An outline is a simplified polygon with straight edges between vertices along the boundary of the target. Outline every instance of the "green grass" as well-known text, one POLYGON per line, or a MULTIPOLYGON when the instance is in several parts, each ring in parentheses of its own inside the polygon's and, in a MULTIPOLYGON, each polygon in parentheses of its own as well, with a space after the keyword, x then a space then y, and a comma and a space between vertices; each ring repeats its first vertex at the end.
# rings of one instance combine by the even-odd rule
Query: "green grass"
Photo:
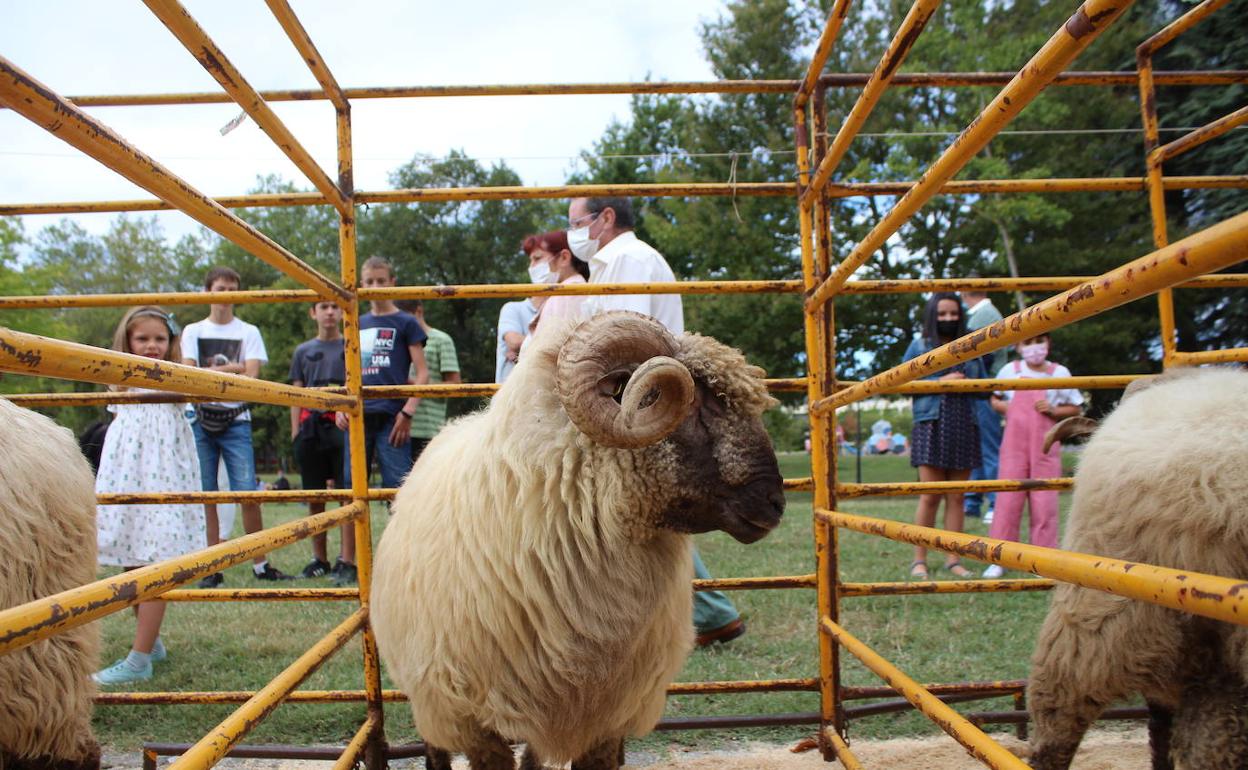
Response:
MULTIPOLYGON (((842 624, 920 682, 1023 678, 1049 595, 1043 591, 1001 594, 857 598, 844 600, 842 624)), ((139 690, 250 690, 259 688, 347 615, 352 605, 344 602, 253 603, 179 603, 170 606, 162 633, 171 656, 139 690)), ((749 633, 730 644, 693 652, 679 679, 685 681, 814 677, 818 672, 816 614, 813 589, 734 591, 732 597, 748 623, 749 633)), ((765 540, 747 547, 718 532, 696 538, 710 571, 717 577, 806 574, 814 571, 810 494, 792 493, 783 523, 765 540)), ((100 741, 115 750, 133 750, 146 741, 194 742, 232 710, 233 706, 100 706, 94 721, 100 741)), ((348 739, 363 720, 364 704, 294 704, 281 706, 248 736, 247 743, 341 743, 348 739)), ((673 697, 668 700, 668 716, 715 715, 817 711, 819 698, 813 693, 764 693, 673 697)), ((904 579, 911 557, 908 545, 845 531, 840 543, 843 578, 850 581, 894 581, 904 579)), ((659 751, 679 747, 716 748, 742 738, 785 741, 809 734, 812 728, 656 733, 636 747, 659 751)), ((308 689, 362 689, 360 644, 353 640, 303 686, 308 689)), ((873 717, 853 722, 852 735, 859 737, 911 736, 937 732, 924 717, 908 713, 873 717)), ((846 501, 841 507, 851 512, 906 521, 913 519, 915 498, 865 498, 846 501)), ((863 481, 906 481, 918 478, 905 457, 863 457, 863 481)), ((125 612, 102 620, 106 663, 125 654, 133 634, 133 618, 125 612)), ((387 736, 392 744, 416 739, 406 704, 391 704, 386 711, 387 736)), ((271 554, 274 565, 295 575, 310 557, 306 541, 271 554)), ((843 680, 850 685, 880 685, 880 681, 851 657, 843 655, 843 680)), ((810 475, 807 455, 793 452, 780 458, 785 477, 810 475)), ((301 505, 274 505, 264 508, 268 526, 302 514, 301 505)), ((228 570, 226 587, 271 585, 252 579, 248 565, 228 570)), ((854 458, 841 458, 841 479, 854 480, 854 458)), ((374 534, 379 534, 387 518, 378 504, 373 515, 374 534)), ((970 704, 971 708, 1010 708, 1008 699, 970 704)), ((984 525, 972 518, 967 531, 984 534, 984 525)), ((330 536, 331 555, 337 547, 337 533, 330 536)), ((928 563, 937 564, 942 556, 932 553, 928 563)), ((321 585, 321 581, 298 581, 298 585, 321 585)), ((966 562, 977 573, 984 565, 966 562)), ((1069 496, 1062 494, 1063 517, 1069 496)))

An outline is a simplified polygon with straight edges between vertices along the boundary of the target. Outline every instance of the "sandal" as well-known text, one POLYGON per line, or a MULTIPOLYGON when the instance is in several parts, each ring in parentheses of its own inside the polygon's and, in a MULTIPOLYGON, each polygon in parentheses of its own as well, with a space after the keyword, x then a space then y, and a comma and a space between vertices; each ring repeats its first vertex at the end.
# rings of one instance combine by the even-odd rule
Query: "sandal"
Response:
POLYGON ((929 575, 928 568, 926 562, 921 560, 917 560, 911 563, 909 571, 909 578, 919 580, 929 580, 929 575))
POLYGON ((959 561, 943 564, 944 569, 954 576, 960 578, 971 578, 975 575, 960 563, 959 561))

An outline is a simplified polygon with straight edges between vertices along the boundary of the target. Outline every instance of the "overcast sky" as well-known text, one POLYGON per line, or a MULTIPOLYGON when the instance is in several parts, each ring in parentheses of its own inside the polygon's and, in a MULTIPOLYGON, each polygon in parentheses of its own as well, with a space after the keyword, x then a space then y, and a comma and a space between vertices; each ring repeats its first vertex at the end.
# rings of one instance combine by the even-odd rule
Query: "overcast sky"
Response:
MULTIPOLYGON (((700 24, 718 17, 722 0, 648 0, 590 5, 534 0, 521 3, 375 0, 349 4, 324 0, 293 0, 292 6, 342 87, 522 83, 602 82, 712 79, 699 39, 700 24)), ((488 162, 503 159, 531 185, 563 183, 579 151, 588 149, 614 117, 628 117, 627 95, 354 100, 355 183, 360 190, 388 187, 387 173, 419 152, 439 157, 456 148, 488 162)), ((44 0, 38 3, 6 1, 0 31, 0 54, 62 96, 221 90, 219 86, 139 0, 44 0)), ((213 196, 241 194, 253 186, 258 175, 276 173, 308 190, 310 184, 250 119, 224 137, 218 131, 241 111, 232 104, 91 108, 90 113, 204 193, 213 196)), ((0 109, 0 202, 47 202, 155 197, 9 110, 0 109)), ((261 0, 183 0, 188 10, 250 82, 259 90, 317 88, 316 82, 261 0)), ((328 101, 272 104, 274 110, 333 179, 336 175, 334 114, 328 101)), ((199 226, 179 211, 157 214, 168 235, 174 238, 199 226)), ((102 233, 116 213, 73 217, 92 232, 102 233)), ((23 217, 28 235, 55 221, 52 216, 23 217)))

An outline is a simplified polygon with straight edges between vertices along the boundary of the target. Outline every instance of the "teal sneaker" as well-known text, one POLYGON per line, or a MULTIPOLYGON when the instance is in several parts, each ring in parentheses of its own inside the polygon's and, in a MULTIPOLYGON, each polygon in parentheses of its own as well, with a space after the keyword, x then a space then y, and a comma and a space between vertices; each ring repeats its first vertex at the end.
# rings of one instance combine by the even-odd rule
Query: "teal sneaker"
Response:
POLYGON ((163 643, 163 641, 158 637, 150 653, 150 659, 152 663, 162 662, 166 660, 168 656, 167 650, 163 643))
POLYGON ((122 658, 111 666, 93 674, 92 679, 101 686, 108 686, 124 684, 147 680, 152 677, 152 668, 150 662, 143 668, 136 668, 130 664, 126 658, 122 658))

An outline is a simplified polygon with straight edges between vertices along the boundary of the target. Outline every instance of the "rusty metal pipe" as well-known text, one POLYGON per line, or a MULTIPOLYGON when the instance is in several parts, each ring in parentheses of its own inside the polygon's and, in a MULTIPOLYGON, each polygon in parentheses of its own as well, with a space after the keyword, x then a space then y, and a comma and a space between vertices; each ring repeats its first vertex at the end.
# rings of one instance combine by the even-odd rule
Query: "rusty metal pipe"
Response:
POLYGON ((1049 298, 990 326, 972 333, 811 405, 811 412, 824 412, 945 369, 958 362, 979 356, 1044 332, 1050 331, 1173 285, 1197 275, 1221 269, 1241 261, 1248 250, 1248 211, 1135 260, 1066 292, 1049 298))
POLYGON ((1055 581, 1039 579, 1019 579, 1015 580, 980 580, 908 582, 841 583, 840 592, 842 597, 858 597, 965 593, 991 593, 1050 590, 1055 586, 1055 581))
MULTIPOLYGON (((930 683, 921 685, 924 689, 935 695, 970 693, 982 693, 1002 696, 1023 691, 1027 685, 1027 680, 1014 680, 975 681, 948 683, 930 683)), ((895 688, 886 686, 876 686, 872 687, 844 687, 844 699, 849 700, 890 697, 896 694, 895 688)))
POLYGON ((1173 22, 1147 39, 1137 47, 1137 55, 1150 55, 1166 45, 1201 21, 1227 4, 1228 0, 1206 0, 1185 13, 1173 22))
POLYGON ((354 770, 368 742, 380 725, 378 717, 371 713, 335 762, 331 770, 354 770))
POLYGON ((339 211, 345 212, 348 204, 346 196, 299 142, 267 103, 178 0, 142 0, 149 9, 169 30, 204 68, 273 141, 283 153, 339 211))
POLYGON ((1248 105, 1192 131, 1177 139, 1156 148, 1150 155, 1150 162, 1163 163, 1172 159, 1222 135, 1237 127, 1248 124, 1248 105))
POLYGON ((930 19, 940 5, 941 0, 915 0, 912 4, 852 108, 842 121, 841 126, 826 153, 819 161, 811 180, 802 193, 801 205, 809 206, 822 191, 862 127, 889 85, 891 79, 905 59, 930 19))
POLYGON ((1223 577, 1136 563, 1094 555, 1035 546, 839 512, 819 510, 816 515, 839 527, 942 551, 1110 593, 1240 625, 1248 625, 1248 583, 1223 577))
MULTIPOLYGON (((266 0, 267 5, 317 81, 326 96, 336 108, 341 110, 349 108, 348 99, 304 27, 286 0, 266 0)), ((351 190, 343 190, 349 195, 351 190)))
POLYGON ((816 46, 805 76, 797 86, 794 104, 794 111, 800 111, 812 95, 837 39, 841 28, 849 12, 851 0, 835 0, 816 46))
POLYGON ((765 577, 697 579, 693 580, 694 591, 733 590, 787 589, 794 588, 813 588, 817 586, 816 575, 812 573, 804 575, 765 577))
POLYGON ((295 520, 166 561, 132 570, 79 587, 0 611, 0 655, 6 654, 63 631, 98 619, 144 601, 154 599, 177 587, 251 559, 351 520, 364 511, 360 503, 353 503, 333 510, 295 520))
POLYGON ((1073 478, 1063 477, 1047 479, 1010 479, 922 482, 883 482, 858 484, 848 483, 840 484, 837 489, 839 497, 850 498, 873 496, 910 496, 922 494, 938 494, 943 495, 953 492, 999 492, 1049 490, 1067 490, 1073 488, 1073 478))
POLYGON ((357 588, 251 588, 249 589, 206 589, 174 590, 162 595, 161 600, 165 602, 299 601, 327 601, 358 600, 359 592, 357 588))
POLYGON ((840 289, 850 276, 894 234, 1009 122, 1060 72, 1131 5, 1132 0, 1087 0, 1019 72, 1017 76, 1000 92, 924 173, 916 183, 809 297, 809 306, 820 305, 840 289))
POLYGON ((987 766, 1004 770, 1028 770, 1028 766, 943 702, 843 628, 826 617, 820 623, 820 630, 834 639, 872 671, 882 678, 917 709, 967 749, 970 754, 987 766))
POLYGON ((270 265, 315 291, 319 296, 337 301, 347 299, 344 290, 259 231, 222 207, 167 170, 153 159, 127 143, 104 124, 84 112, 5 58, 0 55, 0 102, 69 144, 94 158, 137 185, 145 189, 270 265))
MULTIPOLYGON (((796 188, 792 183, 768 182, 743 182, 735 184, 722 183, 583 185, 531 187, 412 188, 380 191, 359 191, 354 198, 359 203, 377 204, 490 200, 554 199, 608 195, 623 195, 641 197, 678 197, 707 196, 778 197, 792 194, 796 188)), ((974 195, 989 193, 1023 193, 1136 192, 1145 190, 1144 177, 1102 177, 1010 180, 952 180, 941 185, 937 194, 974 195)), ((46 203, 0 203, 0 216, 170 210, 177 207, 159 200, 139 199, 46 203)), ((223 208, 329 205, 328 200, 320 192, 262 193, 215 198, 215 203, 223 208)), ((902 196, 915 186, 915 181, 867 183, 829 183, 823 193, 830 198, 885 196, 902 196)), ((1206 189, 1239 189, 1248 187, 1248 175, 1222 176, 1175 176, 1166 178, 1163 183, 1165 190, 1206 189)))
POLYGON ((332 411, 344 408, 355 402, 353 398, 232 374, 225 374, 194 367, 15 331, 0 326, 0 371, 32 376, 40 376, 127 387, 139 387, 255 402, 308 407, 332 411))
POLYGON ((367 614, 366 608, 361 607, 345 619, 324 638, 314 645, 203 738, 170 765, 170 770, 207 770, 223 758, 228 751, 280 704, 288 694, 313 673, 363 627, 367 614))

